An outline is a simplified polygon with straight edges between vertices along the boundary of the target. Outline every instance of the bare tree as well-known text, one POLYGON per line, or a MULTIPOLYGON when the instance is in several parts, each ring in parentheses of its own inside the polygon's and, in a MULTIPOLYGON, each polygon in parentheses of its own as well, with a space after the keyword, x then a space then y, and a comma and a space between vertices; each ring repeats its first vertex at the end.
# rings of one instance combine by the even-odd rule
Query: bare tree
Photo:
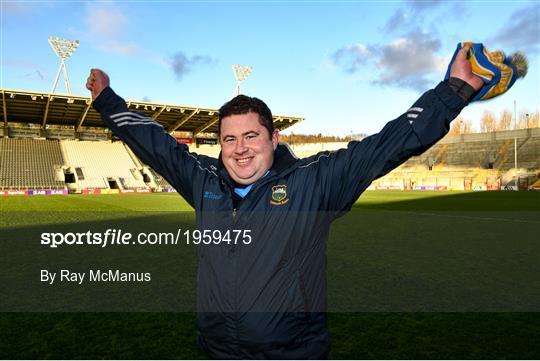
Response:
POLYGON ((504 110, 501 114, 498 122, 497 125, 496 129, 500 131, 501 130, 509 130, 513 128, 513 124, 512 123, 513 117, 512 113, 508 110, 504 110))
POLYGON ((535 128, 540 127, 540 112, 536 111, 537 112, 531 113, 529 114, 528 123, 528 127, 531 128, 535 128))
POLYGON ((459 116, 452 122, 452 125, 448 134, 451 135, 468 134, 473 132, 473 129, 471 120, 465 119, 463 117, 459 116))
POLYGON ((531 113, 525 112, 520 112, 518 124, 518 128, 522 129, 529 128, 533 128, 540 127, 540 113, 538 112, 531 113))
POLYGON ((485 110, 480 120, 480 132, 491 132, 496 130, 496 118, 493 112, 489 111, 490 110, 485 110))
POLYGON ((463 121, 462 130, 462 134, 467 134, 474 133, 474 129, 472 123, 473 122, 469 119, 463 121))
POLYGON ((462 116, 458 116, 457 118, 452 121, 450 129, 448 133, 449 136, 461 134, 461 124, 463 121, 463 120, 462 116))

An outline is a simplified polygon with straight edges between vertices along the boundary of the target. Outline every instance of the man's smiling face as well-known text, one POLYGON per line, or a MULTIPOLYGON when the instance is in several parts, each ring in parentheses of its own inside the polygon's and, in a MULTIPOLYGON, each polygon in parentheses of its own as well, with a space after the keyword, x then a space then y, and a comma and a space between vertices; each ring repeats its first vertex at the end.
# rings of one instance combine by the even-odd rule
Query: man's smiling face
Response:
POLYGON ((243 185, 248 185, 253 183, 265 175, 272 165, 274 156, 274 152, 278 143, 278 133, 276 129, 270 136, 268 130, 259 121, 259 114, 252 112, 244 114, 234 114, 223 118, 221 122, 220 139, 222 150, 221 154, 224 165, 232 179, 237 183, 243 185))

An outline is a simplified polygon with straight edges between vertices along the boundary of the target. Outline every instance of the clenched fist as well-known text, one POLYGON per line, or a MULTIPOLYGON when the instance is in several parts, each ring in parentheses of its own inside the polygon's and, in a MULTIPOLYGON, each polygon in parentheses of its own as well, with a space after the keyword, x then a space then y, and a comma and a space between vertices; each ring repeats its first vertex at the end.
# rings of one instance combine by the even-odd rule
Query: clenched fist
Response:
POLYGON ((90 74, 87 80, 86 88, 91 91, 92 100, 96 99, 102 91, 104 89, 110 85, 110 81, 108 75, 100 69, 91 69, 90 74))
POLYGON ((454 61, 451 66, 450 73, 450 77, 455 77, 460 79, 466 82, 473 87, 476 92, 481 89, 484 84, 481 78, 472 73, 472 68, 470 63, 467 58, 467 54, 470 49, 470 46, 464 46, 457 54, 454 61))

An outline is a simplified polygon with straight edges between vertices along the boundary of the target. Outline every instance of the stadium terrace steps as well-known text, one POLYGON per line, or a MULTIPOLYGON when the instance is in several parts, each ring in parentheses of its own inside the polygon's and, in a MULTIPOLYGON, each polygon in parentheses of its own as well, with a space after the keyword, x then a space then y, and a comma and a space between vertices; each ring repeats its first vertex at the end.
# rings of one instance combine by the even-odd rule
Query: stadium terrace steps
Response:
POLYGON ((514 131, 505 131, 494 134, 487 133, 479 134, 467 134, 445 138, 421 155, 410 159, 402 166, 411 168, 417 166, 434 167, 439 165, 469 168, 497 169, 504 171, 514 168, 514 140, 513 136, 517 136, 518 156, 518 168, 535 169, 540 166, 540 128, 514 131))
POLYGON ((122 142, 98 141, 63 140, 61 142, 66 158, 66 164, 73 168, 74 172, 77 176, 78 184, 81 189, 110 188, 114 188, 114 181, 119 189, 147 188, 142 176, 136 165, 124 146, 122 142))
POLYGON ((153 178, 157 186, 163 189, 164 188, 172 189, 173 187, 160 175, 154 171, 151 167, 147 166, 146 166, 150 171, 153 178))
POLYGON ((215 158, 218 158, 221 150, 221 146, 217 145, 201 144, 197 145, 193 143, 189 145, 189 150, 190 152, 215 158))
POLYGON ((140 160, 131 150, 128 146, 124 144, 125 149, 128 153, 137 167, 137 169, 141 170, 144 174, 150 177, 152 181, 149 183, 152 187, 156 186, 159 190, 168 189, 173 189, 172 185, 171 185, 160 175, 151 167, 140 160))
MULTIPOLYGON (((76 184, 67 184, 71 190, 120 188, 118 189, 143 188, 173 189, 169 183, 137 158, 122 142, 69 140, 54 140, 0 137, 0 189, 65 189, 64 172, 74 174, 76 184)), ((537 175, 530 183, 534 183, 540 173, 540 128, 488 133, 459 135, 446 137, 423 154, 412 158, 398 168, 374 183, 375 186, 405 188, 416 185, 429 186, 444 186, 450 189, 467 189, 475 184, 495 185, 497 181, 503 186, 515 173, 507 173, 514 168, 514 137, 517 138, 519 177, 525 176, 524 172, 537 175)), ((300 158, 307 157, 322 151, 330 151, 347 147, 347 142, 339 143, 291 144, 292 151, 300 158)), ((190 144, 190 152, 218 158, 220 150, 219 145, 203 145, 190 144)))
POLYGON ((0 138, 0 187, 3 189, 65 189, 65 183, 58 179, 57 170, 62 168, 63 162, 59 141, 55 140, 48 140, 21 138, 16 139, 8 138, 0 138))

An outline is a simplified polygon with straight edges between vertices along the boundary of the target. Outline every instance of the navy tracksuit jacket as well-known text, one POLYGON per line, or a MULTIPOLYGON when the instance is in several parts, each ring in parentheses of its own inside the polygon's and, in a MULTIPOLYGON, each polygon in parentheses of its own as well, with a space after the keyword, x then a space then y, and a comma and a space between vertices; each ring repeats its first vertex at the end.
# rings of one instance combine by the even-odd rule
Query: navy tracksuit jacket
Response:
POLYGON ((332 152, 322 152, 305 159, 296 159, 287 146, 279 145, 275 152, 274 163, 268 174, 256 182, 250 192, 236 207, 233 203, 234 184, 220 160, 189 152, 188 147, 178 143, 156 122, 140 114, 129 111, 124 100, 107 87, 95 101, 94 106, 110 129, 131 148, 136 155, 165 178, 195 210, 198 228, 202 230, 249 230, 252 243, 200 245, 198 251, 198 283, 197 296, 199 343, 211 358, 279 358, 298 359, 327 357, 329 346, 326 318, 326 243, 332 221, 349 210, 358 197, 375 179, 384 175, 414 155, 421 154, 446 134, 450 124, 466 103, 444 82, 421 96, 407 112, 387 124, 380 132, 361 141, 351 141, 347 148, 332 152))

